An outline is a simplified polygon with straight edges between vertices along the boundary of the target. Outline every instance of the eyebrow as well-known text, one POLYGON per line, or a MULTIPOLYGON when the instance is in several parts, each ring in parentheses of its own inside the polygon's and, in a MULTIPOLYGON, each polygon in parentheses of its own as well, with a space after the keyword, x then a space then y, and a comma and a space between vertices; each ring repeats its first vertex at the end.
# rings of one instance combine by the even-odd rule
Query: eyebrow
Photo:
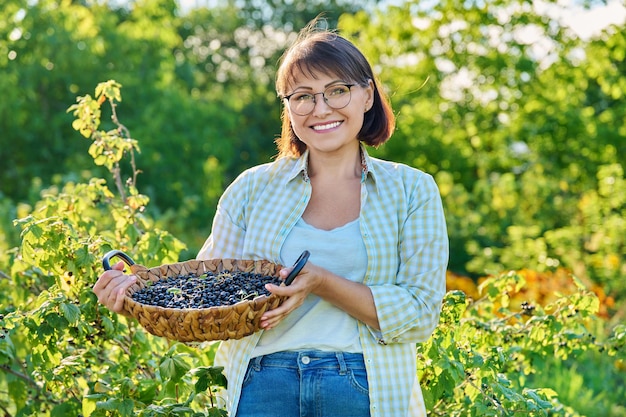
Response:
MULTIPOLYGON (((324 85, 324 90, 325 89, 335 84, 341 83, 342 84, 346 83, 346 81, 342 79, 338 79, 333 81, 332 81, 324 85)), ((304 86, 299 86, 290 91, 294 92, 298 90, 299 89, 313 90, 313 88, 312 87, 304 86)))

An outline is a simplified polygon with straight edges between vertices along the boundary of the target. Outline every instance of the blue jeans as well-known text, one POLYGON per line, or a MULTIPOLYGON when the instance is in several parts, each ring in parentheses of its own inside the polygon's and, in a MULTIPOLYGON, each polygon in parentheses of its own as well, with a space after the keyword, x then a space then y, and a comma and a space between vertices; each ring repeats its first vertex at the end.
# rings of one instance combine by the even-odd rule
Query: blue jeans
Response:
POLYGON ((254 358, 250 361, 243 384, 241 396, 236 417, 370 417, 367 375, 362 354, 318 351, 313 351, 281 352, 254 358))

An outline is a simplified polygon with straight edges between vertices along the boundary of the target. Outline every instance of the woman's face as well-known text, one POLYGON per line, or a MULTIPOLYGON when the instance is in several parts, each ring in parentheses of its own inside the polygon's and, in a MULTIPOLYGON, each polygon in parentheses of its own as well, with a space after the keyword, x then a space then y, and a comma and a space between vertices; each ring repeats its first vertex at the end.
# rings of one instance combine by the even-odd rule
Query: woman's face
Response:
POLYGON ((316 74, 315 78, 300 73, 294 80, 291 91, 286 94, 291 97, 287 105, 289 116, 293 130, 299 139, 306 144, 311 154, 320 153, 335 153, 344 150, 358 148, 357 136, 362 127, 365 113, 371 108, 373 101, 373 82, 369 81, 366 87, 355 84, 350 80, 343 80, 333 75, 326 75, 316 74), (310 113, 302 115, 312 106, 310 113), (347 91, 345 86, 353 84, 347 91), (342 108, 348 98, 350 102, 342 108))

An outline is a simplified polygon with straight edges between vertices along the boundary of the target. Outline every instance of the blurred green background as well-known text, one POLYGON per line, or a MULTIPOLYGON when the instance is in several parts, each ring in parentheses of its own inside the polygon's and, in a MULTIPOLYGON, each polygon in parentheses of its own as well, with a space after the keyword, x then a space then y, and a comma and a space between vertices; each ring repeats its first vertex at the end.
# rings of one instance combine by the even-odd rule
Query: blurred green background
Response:
MULTIPOLYGON (((558 401, 535 410, 539 416, 551 411, 566 416, 626 416, 624 342, 626 283, 626 8, 622 1, 359 1, 227 0, 115 0, 1 0, 0 15, 0 408, 5 415, 180 415, 163 412, 178 407, 179 385, 189 392, 193 378, 181 376, 192 367, 212 364, 212 350, 196 350, 148 336, 98 304, 90 287, 101 272, 99 251, 112 245, 126 245, 145 266, 193 258, 209 233, 218 198, 226 186, 245 168, 272 160, 276 153, 274 142, 280 131, 280 103, 272 86, 279 56, 306 23, 323 11, 330 26, 355 42, 369 56, 397 114, 397 129, 391 140, 371 154, 420 168, 436 177, 445 206, 451 244, 449 289, 462 289, 470 298, 479 299, 475 283, 494 275, 490 297, 501 296, 512 309, 522 309, 528 322, 508 323, 500 300, 477 301, 459 321, 453 313, 418 354, 419 363, 425 363, 424 390, 435 412, 466 416, 498 398, 533 408, 536 393, 526 388, 548 387, 558 392, 558 401), (108 79, 121 83, 123 100, 114 110, 139 145, 137 189, 151 198, 142 219, 135 207, 126 210, 121 199, 109 198, 114 187, 109 170, 95 165, 89 149, 93 143, 71 127, 75 117, 68 108, 108 79), (594 322, 577 306, 572 274, 596 293, 599 306, 594 322), (469 397, 458 389, 470 388, 477 375, 491 391, 469 397), (527 285, 519 294, 507 293, 506 278, 523 277, 527 285), (574 296, 562 298, 554 316, 539 310, 573 289, 574 296), (179 363, 169 375, 162 364, 179 363)), ((466 308, 465 300, 452 291, 443 311, 466 308)), ((104 131, 116 128, 110 113, 102 115, 104 131)), ((133 167, 125 157, 121 178, 132 177, 133 167)), ((507 415, 526 415, 526 408, 507 415)))
POLYGON ((87 152, 90 143, 71 128, 72 115, 65 111, 81 95, 92 94, 97 83, 115 78, 123 87, 124 101, 117 108, 118 115, 140 145, 138 189, 151 197, 150 211, 160 224, 187 244, 180 258, 192 259, 209 232, 216 203, 225 186, 243 169, 272 159, 276 152, 273 142, 280 130, 280 103, 273 88, 277 59, 299 29, 322 11, 330 26, 356 42, 372 61, 397 113, 397 130, 390 142, 372 153, 377 156, 410 164, 436 176, 444 200, 451 242, 450 271, 475 278, 503 270, 525 268, 541 272, 566 268, 621 301, 626 293, 626 187, 623 176, 626 151, 626 11, 620 2, 534 2, 528 1, 432 2, 324 1, 293 2, 285 0, 193 1, 182 6, 173 0, 110 1, 100 0, 4 0, 0 13, 0 251, 5 252, 18 245, 19 237, 11 222, 31 207, 46 187, 108 175, 96 167, 87 152))

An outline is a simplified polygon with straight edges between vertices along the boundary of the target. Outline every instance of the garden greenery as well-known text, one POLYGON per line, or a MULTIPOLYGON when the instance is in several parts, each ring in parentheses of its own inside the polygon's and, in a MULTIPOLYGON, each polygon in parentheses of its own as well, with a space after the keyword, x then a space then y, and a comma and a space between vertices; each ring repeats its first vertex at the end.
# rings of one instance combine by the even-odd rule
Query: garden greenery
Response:
POLYGON ((133 321, 111 313, 99 305, 90 289, 102 271, 101 256, 112 248, 122 250, 147 267, 191 259, 209 233, 217 201, 225 186, 245 168, 271 160, 280 126, 280 103, 272 86, 276 61, 297 30, 325 8, 330 26, 338 28, 369 56, 398 116, 394 138, 371 154, 420 168, 436 177, 443 198, 451 244, 449 287, 440 324, 430 341, 417 346, 418 372, 431 416, 538 415, 626 417, 626 374, 623 321, 626 292, 626 185, 624 173, 626 102, 626 22, 610 26, 589 38, 578 37, 569 24, 529 0, 427 3, 411 0, 379 8, 376 1, 313 0, 294 13, 293 1, 230 1, 182 13, 174 0, 129 1, 127 5, 106 1, 4 0, 0 15, 0 152, 4 166, 0 174, 0 412, 7 416, 224 415, 221 370, 211 365, 217 344, 187 345, 152 337, 133 321))
MULTIPOLYGON (((115 108, 121 99, 121 85, 113 80, 97 85, 95 97, 82 96, 69 109, 76 118, 72 126, 92 142, 89 152, 96 164, 105 165, 111 174, 109 179, 92 178, 88 183, 68 183, 62 189, 49 188, 29 214, 15 222, 21 231, 21 247, 13 254, 11 274, 2 280, 3 308, 0 347, 0 407, 7 416, 37 415, 64 416, 225 416, 223 392, 226 382, 220 368, 211 366, 217 343, 183 344, 148 335, 134 320, 112 313, 99 304, 91 288, 101 271, 101 255, 113 248, 124 250, 143 264, 153 266, 177 261, 184 245, 172 235, 157 228, 143 212, 149 200, 135 189, 133 179, 138 170, 134 166, 124 182, 120 162, 140 149, 116 116, 114 130, 100 131, 100 107, 106 103, 115 108), (109 181, 121 188, 111 191, 109 181)), ((554 359, 569 360, 591 350, 623 362, 626 326, 617 326, 609 336, 599 341, 593 333, 599 307, 598 297, 574 277, 575 290, 546 305, 533 304, 531 299, 515 306, 510 299, 526 286, 522 274, 506 272, 483 281, 479 290, 480 298, 472 300, 462 290, 449 291, 444 300, 441 321, 432 338, 417 347, 418 372, 431 415, 460 416, 576 416, 581 414, 561 401, 556 390, 532 383, 533 376, 554 359)))

